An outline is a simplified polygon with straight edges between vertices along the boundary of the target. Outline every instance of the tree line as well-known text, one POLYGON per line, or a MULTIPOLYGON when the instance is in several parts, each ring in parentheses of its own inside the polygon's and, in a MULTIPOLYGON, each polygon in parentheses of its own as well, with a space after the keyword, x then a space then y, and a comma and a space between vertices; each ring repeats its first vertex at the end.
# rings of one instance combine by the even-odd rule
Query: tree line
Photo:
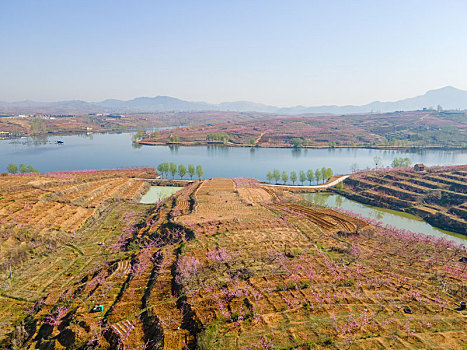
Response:
POLYGON ((170 162, 171 163, 165 162, 159 164, 157 168, 162 177, 168 178, 169 174, 174 178, 177 173, 181 180, 188 174, 191 180, 196 173, 200 181, 204 173, 203 169, 201 165, 197 165, 196 168, 192 163, 187 166, 180 164, 177 167, 177 164, 170 162))
POLYGON ((213 132, 215 133, 211 133, 207 134, 206 139, 208 141, 222 141, 223 143, 227 143, 230 139, 230 135, 224 132, 213 132))
POLYGON ((410 167, 412 163, 412 161, 410 158, 406 157, 405 158, 399 157, 401 158, 394 158, 393 163, 392 161, 391 166, 395 168, 402 167, 410 167))
POLYGON ((32 165, 19 164, 19 166, 13 163, 10 163, 7 167, 7 172, 12 174, 21 173, 38 173, 38 170, 31 166, 32 165))
POLYGON ((323 180, 323 183, 333 176, 333 172, 331 168, 322 167, 321 169, 315 169, 317 170, 310 169, 306 171, 304 170, 300 170, 297 175, 297 171, 291 171, 289 175, 286 171, 282 171, 282 173, 277 169, 268 172, 266 175, 268 182, 272 182, 274 180, 277 185, 281 179, 283 184, 288 184, 289 178, 293 185, 298 181, 303 185, 304 181, 309 181, 310 186, 312 182, 316 181, 316 184, 323 180))

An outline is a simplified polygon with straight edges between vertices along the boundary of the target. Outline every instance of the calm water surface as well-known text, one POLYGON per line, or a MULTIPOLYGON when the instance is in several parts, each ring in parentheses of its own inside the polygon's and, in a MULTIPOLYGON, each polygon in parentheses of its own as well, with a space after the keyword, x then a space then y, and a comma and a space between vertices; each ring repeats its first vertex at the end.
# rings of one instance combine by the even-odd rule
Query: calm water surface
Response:
POLYGON ((127 166, 146 166, 155 167, 162 162, 202 164, 204 171, 204 177, 248 177, 265 180, 266 172, 275 168, 288 171, 314 168, 329 167, 333 169, 335 174, 350 173, 354 163, 361 169, 375 166, 374 157, 381 157, 383 166, 388 166, 395 157, 410 157, 414 163, 423 163, 427 165, 444 165, 467 164, 467 151, 423 151, 414 153, 398 151, 347 148, 343 149, 296 149, 250 148, 231 148, 219 146, 181 147, 157 146, 133 146, 131 140, 133 134, 123 133, 121 134, 95 134, 87 136, 57 136, 39 139, 0 140, 0 171, 5 171, 9 163, 21 163, 30 164, 42 172, 65 170, 116 168, 127 166), (56 140, 62 140, 64 144, 56 144, 56 140))
POLYGON ((145 193, 142 197, 140 201, 140 203, 147 204, 151 204, 163 199, 170 197, 172 194, 178 192, 181 188, 182 187, 178 187, 156 186, 151 186, 147 193, 145 193))
POLYGON ((402 212, 388 209, 384 209, 360 203, 346 198, 340 195, 332 193, 320 192, 322 193, 304 193, 299 195, 319 205, 334 208, 342 208, 382 222, 398 228, 406 229, 411 231, 445 238, 467 245, 467 236, 443 230, 432 226, 416 216, 402 212))

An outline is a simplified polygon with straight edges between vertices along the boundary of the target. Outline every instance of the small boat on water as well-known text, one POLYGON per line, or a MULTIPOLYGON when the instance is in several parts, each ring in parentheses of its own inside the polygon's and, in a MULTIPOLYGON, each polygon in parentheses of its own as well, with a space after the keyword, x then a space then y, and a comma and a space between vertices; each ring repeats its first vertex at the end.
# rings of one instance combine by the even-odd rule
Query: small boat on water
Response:
POLYGON ((58 140, 57 139, 56 144, 63 144, 64 142, 60 140, 58 140))

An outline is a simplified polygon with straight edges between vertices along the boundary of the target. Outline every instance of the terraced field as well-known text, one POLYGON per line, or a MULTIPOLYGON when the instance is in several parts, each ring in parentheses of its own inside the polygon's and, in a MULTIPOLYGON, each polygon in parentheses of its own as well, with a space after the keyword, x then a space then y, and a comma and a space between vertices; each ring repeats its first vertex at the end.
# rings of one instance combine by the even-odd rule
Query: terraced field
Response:
POLYGON ((464 148, 467 137, 466 113, 460 112, 456 115, 424 111, 407 112, 336 115, 300 115, 290 116, 272 115, 255 118, 237 120, 230 118, 226 120, 217 119, 204 125, 193 124, 193 116, 189 122, 190 126, 161 131, 158 135, 145 135, 138 143, 152 145, 169 144, 173 142, 171 135, 177 136, 180 144, 189 145, 203 145, 213 143, 223 143, 223 141, 209 141, 209 134, 216 133, 228 134, 225 144, 229 146, 290 147, 298 141, 301 147, 321 148, 330 146, 335 147, 349 147, 347 146, 394 148, 421 147, 464 148))
POLYGON ((452 231, 467 234, 467 165, 448 167, 434 167, 422 172, 417 172, 411 169, 383 170, 356 174, 345 180, 345 188, 341 193, 352 199, 377 206, 406 211, 419 216, 435 226, 452 231))
POLYGON ((19 264, 27 260, 29 256, 61 245, 73 239, 74 235, 87 223, 94 219, 114 201, 138 201, 142 194, 150 187, 146 182, 135 179, 135 177, 147 177, 156 175, 153 169, 128 169, 84 172, 53 173, 41 175, 9 176, 0 176, 0 271, 19 264))
MULTIPOLYGON (((255 182, 239 179, 211 179, 193 183, 156 206, 133 204, 126 210, 124 204, 111 208, 102 220, 85 228, 76 242, 36 264, 39 272, 62 265, 61 278, 43 274, 30 282, 44 292, 33 295, 30 284, 21 295, 16 281, 10 281, 0 300, 0 307, 7 305, 15 311, 16 330, 3 339, 3 346, 20 348, 141 349, 302 349, 323 348, 376 349, 385 348, 414 349, 463 349, 467 344, 467 311, 458 309, 459 303, 467 297, 466 288, 465 248, 447 241, 371 225, 365 220, 328 209, 307 206, 300 198, 284 192, 258 187, 255 182), (25 314, 23 303, 28 306, 28 316, 20 323, 25 314), (89 260, 88 266, 78 261, 89 260)), ((4 333, 13 327, 4 316, 4 333)), ((19 279, 24 274, 17 270, 15 278, 19 279)))

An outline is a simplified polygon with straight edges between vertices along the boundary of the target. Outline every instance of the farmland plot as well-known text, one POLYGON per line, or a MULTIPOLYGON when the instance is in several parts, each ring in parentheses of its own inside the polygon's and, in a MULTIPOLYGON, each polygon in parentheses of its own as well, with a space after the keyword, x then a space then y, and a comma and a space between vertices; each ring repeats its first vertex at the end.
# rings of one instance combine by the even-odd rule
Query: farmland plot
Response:
POLYGON ((448 167, 434 167, 422 172, 417 172, 408 168, 403 169, 372 171, 358 173, 345 180, 345 188, 341 193, 352 199, 377 206, 406 211, 421 217, 431 224, 444 229, 461 233, 467 234, 467 213, 466 209, 467 197, 467 165, 448 167))
MULTIPOLYGON (((193 349, 336 348, 364 349, 385 348, 443 348, 461 349, 466 346, 466 311, 457 307, 466 298, 464 248, 444 240, 382 227, 376 222, 357 217, 352 214, 304 205, 301 199, 290 194, 259 187, 252 181, 241 179, 211 179, 191 184, 163 202, 145 206, 151 210, 145 214, 136 205, 126 212, 120 211, 120 226, 114 234, 110 219, 97 232, 111 234, 113 244, 99 248, 108 255, 101 264, 79 270, 78 260, 90 257, 91 245, 81 243, 78 250, 70 248, 67 272, 81 277, 68 279, 60 286, 57 281, 42 280, 55 286, 31 312, 30 321, 37 322, 35 328, 18 331, 5 339, 5 344, 15 341, 25 347, 68 347, 193 349), (95 306, 103 307, 93 312, 95 306)), ((43 261, 44 270, 55 264, 43 261)), ((91 234, 81 239, 91 239, 91 234)), ((35 279, 31 283, 42 283, 35 279)))
POLYGON ((64 172, 45 174, 31 174, 12 176, 0 176, 0 271, 22 264, 32 254, 41 254, 69 242, 78 231, 95 218, 113 201, 120 201, 137 202, 150 185, 134 177, 145 178, 155 175, 154 171, 150 169, 126 169, 80 172, 64 172))

